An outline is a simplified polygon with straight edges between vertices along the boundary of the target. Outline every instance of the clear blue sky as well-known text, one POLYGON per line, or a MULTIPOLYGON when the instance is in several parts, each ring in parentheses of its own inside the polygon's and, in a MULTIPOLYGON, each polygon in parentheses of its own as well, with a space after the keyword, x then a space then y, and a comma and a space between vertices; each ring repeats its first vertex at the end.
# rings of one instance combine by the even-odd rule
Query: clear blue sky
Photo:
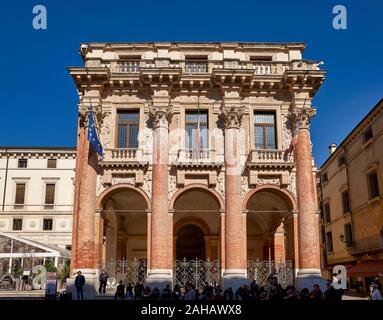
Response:
POLYGON ((302 1, 297 0, 283 1, 204 0, 184 1, 157 0, 125 1, 110 0, 102 1, 15 0, 2 2, 0 10, 1 45, 0 56, 2 62, 0 81, 1 105, 0 145, 15 146, 74 146, 76 141, 76 90, 65 67, 83 65, 77 51, 81 42, 188 41, 307 42, 305 58, 325 61, 324 69, 328 70, 327 79, 314 100, 314 104, 318 109, 312 127, 312 138, 317 166, 329 156, 327 147, 331 142, 339 143, 362 118, 383 96, 383 0, 302 1), (38 4, 46 5, 48 13, 48 30, 37 31, 32 28, 32 7, 38 4), (348 11, 348 30, 336 30, 332 28, 332 7, 337 4, 344 4, 348 11))

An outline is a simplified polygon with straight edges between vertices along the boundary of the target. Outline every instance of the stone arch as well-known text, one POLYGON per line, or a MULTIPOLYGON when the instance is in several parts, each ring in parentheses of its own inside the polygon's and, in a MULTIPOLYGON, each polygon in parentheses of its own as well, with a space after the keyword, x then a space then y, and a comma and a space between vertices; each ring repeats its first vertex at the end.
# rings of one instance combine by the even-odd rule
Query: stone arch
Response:
POLYGON ((211 188, 209 188, 205 185, 201 184, 191 184, 179 190, 173 195, 173 196, 170 201, 169 206, 169 210, 174 210, 174 205, 176 201, 180 196, 188 191, 193 190, 193 189, 203 191, 209 194, 215 198, 220 209, 224 209, 225 205, 223 200, 220 194, 215 190, 211 188))
POLYGON ((140 188, 134 186, 134 185, 126 183, 122 183, 124 184, 117 184, 110 187, 106 189, 97 197, 96 202, 96 207, 95 205, 96 210, 98 210, 102 209, 103 204, 114 194, 124 190, 131 190, 136 192, 141 195, 144 200, 145 200, 147 208, 150 210, 151 208, 151 202, 149 196, 140 188))
POLYGON ((285 189, 275 185, 269 184, 264 184, 266 185, 261 185, 256 187, 256 188, 250 190, 245 196, 243 202, 243 210, 246 210, 249 201, 254 194, 260 191, 267 191, 273 193, 281 198, 285 203, 289 209, 293 211, 297 210, 297 205, 296 200, 292 193, 285 189))
POLYGON ((211 233, 209 226, 203 220, 196 217, 186 217, 182 219, 181 219, 175 223, 174 228, 174 234, 177 234, 180 229, 186 225, 195 225, 201 229, 204 233, 205 235, 211 233))

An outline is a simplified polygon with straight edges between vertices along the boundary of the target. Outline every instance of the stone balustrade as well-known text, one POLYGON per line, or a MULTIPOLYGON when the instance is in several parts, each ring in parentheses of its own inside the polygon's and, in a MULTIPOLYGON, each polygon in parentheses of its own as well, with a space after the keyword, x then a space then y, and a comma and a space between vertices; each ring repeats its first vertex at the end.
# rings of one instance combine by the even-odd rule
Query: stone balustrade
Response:
POLYGON ((216 154, 215 150, 211 149, 180 149, 178 153, 178 157, 177 162, 180 163, 200 162, 201 163, 211 163, 216 161, 216 154))
POLYGON ((290 163, 294 162, 293 155, 291 154, 286 154, 288 153, 284 150, 277 150, 263 149, 260 149, 256 150, 251 150, 248 162, 253 163, 277 164, 282 163, 290 163))
POLYGON ((143 161, 143 151, 142 149, 132 148, 115 148, 111 149, 105 149, 103 162, 138 162, 143 161))

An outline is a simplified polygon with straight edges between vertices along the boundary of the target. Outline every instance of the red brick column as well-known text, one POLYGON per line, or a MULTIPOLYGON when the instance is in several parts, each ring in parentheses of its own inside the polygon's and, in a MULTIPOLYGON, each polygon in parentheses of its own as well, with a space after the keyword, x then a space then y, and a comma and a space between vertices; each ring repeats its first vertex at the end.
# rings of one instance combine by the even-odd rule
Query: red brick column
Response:
POLYGON ((224 144, 225 160, 225 235, 225 259, 224 282, 224 287, 232 286, 233 289, 246 279, 246 269, 244 266, 246 259, 243 246, 244 242, 243 237, 247 236, 244 229, 242 207, 241 184, 240 147, 240 125, 243 113, 243 108, 231 106, 229 107, 223 106, 220 116, 224 123, 224 130, 225 140, 224 144))
POLYGON ((296 125, 298 125, 298 139, 295 148, 296 178, 298 209, 298 237, 299 259, 299 269, 297 275, 297 285, 300 287, 309 287, 311 290, 313 282, 320 282, 320 254, 319 237, 318 220, 316 202, 316 191, 314 187, 312 154, 309 127, 311 117, 315 115, 315 110, 311 108, 303 108, 295 108, 296 125))
POLYGON ((162 107, 152 106, 150 110, 150 115, 153 126, 153 155, 152 178, 152 208, 151 219, 150 270, 148 270, 148 283, 154 286, 162 287, 171 281, 171 270, 168 265, 169 247, 169 234, 168 199, 168 164, 169 160, 168 151, 168 138, 169 134, 168 129, 169 123, 171 119, 171 107, 162 107))
POLYGON ((72 261, 72 271, 79 269, 94 269, 99 267, 95 265, 95 252, 100 249, 95 247, 95 209, 96 187, 96 180, 97 174, 95 169, 97 164, 97 156, 94 151, 90 149, 89 142, 87 139, 87 130, 81 120, 79 125, 77 151, 75 186, 75 194, 74 201, 72 241, 73 252, 72 261))

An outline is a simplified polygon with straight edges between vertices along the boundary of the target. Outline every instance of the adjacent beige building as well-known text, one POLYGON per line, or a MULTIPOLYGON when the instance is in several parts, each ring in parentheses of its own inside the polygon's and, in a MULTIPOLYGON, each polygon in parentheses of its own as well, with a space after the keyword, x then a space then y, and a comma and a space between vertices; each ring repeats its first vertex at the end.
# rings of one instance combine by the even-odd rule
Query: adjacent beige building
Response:
POLYGON ((0 147, 0 232, 31 240, 47 245, 52 245, 64 249, 71 250, 72 214, 73 206, 75 163, 75 149, 71 148, 24 147, 0 147))
POLYGON ((348 270, 348 288, 357 291, 368 291, 368 285, 373 278, 379 278, 383 280, 383 138, 383 101, 382 99, 351 132, 338 147, 333 144, 329 146, 331 154, 320 169, 320 181, 318 189, 319 200, 321 204, 322 253, 323 259, 322 267, 329 278, 332 267, 339 264, 345 265, 348 270))

